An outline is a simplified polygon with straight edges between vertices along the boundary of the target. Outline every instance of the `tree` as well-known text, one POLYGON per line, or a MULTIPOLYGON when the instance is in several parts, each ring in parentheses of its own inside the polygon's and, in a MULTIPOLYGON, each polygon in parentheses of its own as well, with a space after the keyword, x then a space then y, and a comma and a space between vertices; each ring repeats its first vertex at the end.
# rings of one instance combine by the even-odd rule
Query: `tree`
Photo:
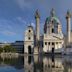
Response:
POLYGON ((1 46, 0 49, 0 53, 3 52, 3 48, 1 46))
POLYGON ((7 46, 3 46, 5 47, 3 48, 5 52, 16 52, 16 49, 14 48, 10 45, 5 45, 7 46))

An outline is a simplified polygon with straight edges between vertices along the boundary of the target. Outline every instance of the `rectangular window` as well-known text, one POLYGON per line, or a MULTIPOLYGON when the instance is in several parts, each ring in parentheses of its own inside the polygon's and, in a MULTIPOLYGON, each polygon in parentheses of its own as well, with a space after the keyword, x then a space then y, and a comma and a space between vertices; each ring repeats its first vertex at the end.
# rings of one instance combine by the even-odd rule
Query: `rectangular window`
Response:
POLYGON ((54 45, 54 42, 52 42, 52 45, 54 45))
POLYGON ((50 45, 50 42, 47 44, 50 45))

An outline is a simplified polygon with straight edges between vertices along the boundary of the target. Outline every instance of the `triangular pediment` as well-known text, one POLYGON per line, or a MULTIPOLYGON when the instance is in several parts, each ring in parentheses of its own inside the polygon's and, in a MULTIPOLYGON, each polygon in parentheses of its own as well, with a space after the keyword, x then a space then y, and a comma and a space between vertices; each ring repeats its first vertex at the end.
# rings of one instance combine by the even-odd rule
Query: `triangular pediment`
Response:
POLYGON ((44 39, 51 40, 62 40, 63 38, 63 37, 59 35, 52 34, 50 35, 46 35, 48 36, 44 37, 44 39))

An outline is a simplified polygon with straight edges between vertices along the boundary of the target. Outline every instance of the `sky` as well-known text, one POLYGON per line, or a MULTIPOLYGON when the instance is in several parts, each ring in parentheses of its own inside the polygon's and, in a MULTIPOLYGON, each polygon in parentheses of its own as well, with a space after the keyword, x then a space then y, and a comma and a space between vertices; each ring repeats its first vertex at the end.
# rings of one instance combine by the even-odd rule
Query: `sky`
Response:
POLYGON ((29 25, 31 24, 35 29, 35 18, 34 14, 35 16, 35 12, 38 8, 40 16, 40 25, 41 35, 43 32, 43 27, 45 22, 46 16, 47 18, 50 14, 51 9, 54 8, 55 11, 57 16, 61 22, 62 26, 63 33, 66 33, 66 20, 65 18, 67 10, 70 10, 71 14, 72 12, 72 1, 70 0, 0 0, 0 42, 13 42, 17 40, 24 40, 24 33, 28 25, 29 25))

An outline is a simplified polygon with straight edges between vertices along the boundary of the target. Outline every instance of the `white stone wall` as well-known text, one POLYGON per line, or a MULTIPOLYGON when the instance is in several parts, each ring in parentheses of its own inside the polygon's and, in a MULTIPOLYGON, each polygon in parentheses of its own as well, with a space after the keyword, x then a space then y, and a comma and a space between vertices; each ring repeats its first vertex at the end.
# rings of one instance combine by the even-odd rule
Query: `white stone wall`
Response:
POLYGON ((54 34, 44 34, 43 45, 44 45, 43 50, 45 52, 52 52, 52 49, 53 47, 55 52, 60 52, 63 46, 64 41, 63 38, 62 38, 58 36, 56 37, 52 35, 54 34), (46 41, 46 46, 45 44, 46 41), (54 43, 53 45, 51 44, 54 43), (49 43, 50 43, 50 44, 49 45, 49 43))

